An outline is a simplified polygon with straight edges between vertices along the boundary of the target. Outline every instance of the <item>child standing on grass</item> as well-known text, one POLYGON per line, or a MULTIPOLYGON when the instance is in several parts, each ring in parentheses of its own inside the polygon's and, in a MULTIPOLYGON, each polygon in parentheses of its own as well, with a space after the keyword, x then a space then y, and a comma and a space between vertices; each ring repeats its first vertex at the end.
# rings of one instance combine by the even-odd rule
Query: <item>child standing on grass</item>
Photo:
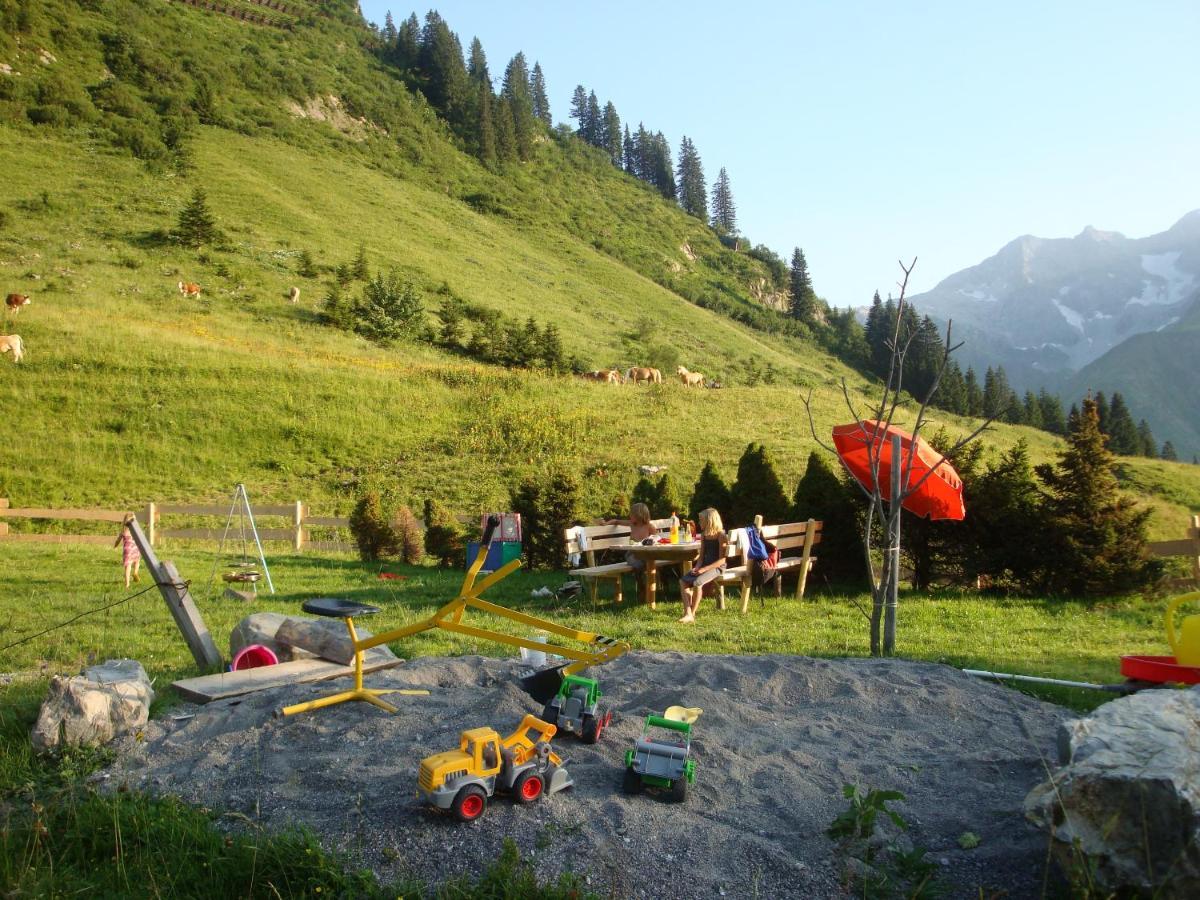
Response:
POLYGON ((678 621, 682 623, 694 623, 697 610, 702 597, 705 585, 719 578, 725 566, 728 542, 719 513, 715 508, 701 510, 698 516, 701 533, 701 546, 700 555, 690 572, 680 578, 680 587, 684 614, 678 621))
POLYGON ((131 576, 133 581, 140 581, 139 573, 141 554, 133 538, 130 526, 134 519, 133 514, 126 514, 122 524, 121 531, 114 544, 114 548, 120 546, 122 550, 122 563, 124 568, 125 586, 128 590, 131 584, 131 576))

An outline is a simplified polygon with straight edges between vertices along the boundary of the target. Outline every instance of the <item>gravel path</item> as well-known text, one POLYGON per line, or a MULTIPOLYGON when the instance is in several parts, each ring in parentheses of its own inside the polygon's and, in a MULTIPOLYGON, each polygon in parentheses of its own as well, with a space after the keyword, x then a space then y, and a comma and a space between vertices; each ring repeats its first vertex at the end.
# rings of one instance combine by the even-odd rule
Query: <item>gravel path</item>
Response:
POLYGON ((1020 806, 1027 791, 1044 777, 1042 758, 1052 759, 1061 709, 938 665, 905 661, 634 652, 593 672, 616 716, 599 744, 587 747, 570 736, 555 739, 576 786, 525 808, 498 797, 481 820, 465 826, 417 804, 416 768, 423 755, 456 747, 460 730, 489 724, 505 735, 539 705, 518 689, 514 661, 472 657, 419 659, 367 677, 373 687, 428 687, 431 697, 399 697, 400 714, 390 716, 364 704, 347 704, 287 719, 273 718, 273 709, 333 690, 328 682, 194 707, 177 707, 147 727, 144 742, 128 749, 105 780, 174 795, 279 829, 299 822, 385 879, 408 873, 432 883, 461 872, 479 872, 510 835, 542 876, 574 870, 599 894, 620 897, 827 897, 843 895, 841 862, 824 830, 845 805, 843 783, 901 791, 908 799, 896 807, 910 823, 910 838, 940 864, 939 879, 953 896, 1038 896, 1045 868, 1046 840, 1024 822, 1020 806), (621 792, 622 754, 640 732, 644 716, 676 703, 705 709, 693 730, 697 776, 686 804, 676 805, 650 795, 626 796, 621 792), (967 830, 980 836, 978 848, 962 851, 956 841, 967 830))

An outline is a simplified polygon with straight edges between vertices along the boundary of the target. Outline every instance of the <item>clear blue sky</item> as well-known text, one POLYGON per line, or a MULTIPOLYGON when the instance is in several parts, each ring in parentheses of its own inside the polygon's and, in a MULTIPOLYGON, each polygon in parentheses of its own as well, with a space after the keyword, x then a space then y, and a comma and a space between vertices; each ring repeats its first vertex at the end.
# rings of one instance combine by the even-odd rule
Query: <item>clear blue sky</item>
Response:
MULTIPOLYGON (((568 121, 569 97, 578 83, 614 103, 623 121, 664 132, 676 152, 682 134, 695 141, 710 182, 722 165, 729 171, 742 233, 789 259, 793 245, 804 248, 818 293, 837 306, 868 303, 873 290, 894 291, 898 258, 919 257, 914 288, 924 290, 955 271, 979 262, 1019 235, 1072 236, 1088 225, 1139 237, 1164 230, 1200 203, 1200 76, 1194 63, 1200 42, 1200 4, 1197 0, 957 2, 667 2, 614 0, 604 3, 445 0, 436 7, 465 45, 478 35, 495 76, 518 49, 544 67, 554 121, 568 121)), ((389 8, 398 22, 414 10, 380 0, 362 0, 364 15, 380 23, 389 8)))

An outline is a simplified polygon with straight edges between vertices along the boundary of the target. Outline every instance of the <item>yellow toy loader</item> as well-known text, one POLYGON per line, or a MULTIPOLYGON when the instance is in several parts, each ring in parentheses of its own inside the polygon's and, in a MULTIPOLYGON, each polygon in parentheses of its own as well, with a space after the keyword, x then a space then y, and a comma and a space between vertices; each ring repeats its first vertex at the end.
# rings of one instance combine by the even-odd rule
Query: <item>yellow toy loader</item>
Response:
POLYGON ((499 789, 511 792, 514 802, 527 804, 572 786, 574 782, 563 765, 564 761, 549 747, 557 728, 529 714, 525 716, 517 730, 503 740, 490 726, 462 731, 459 749, 436 754, 422 760, 419 770, 419 793, 427 803, 439 809, 451 811, 459 821, 468 822, 479 818, 486 809, 488 799, 499 789), (530 730, 537 732, 536 740, 529 737, 530 730))

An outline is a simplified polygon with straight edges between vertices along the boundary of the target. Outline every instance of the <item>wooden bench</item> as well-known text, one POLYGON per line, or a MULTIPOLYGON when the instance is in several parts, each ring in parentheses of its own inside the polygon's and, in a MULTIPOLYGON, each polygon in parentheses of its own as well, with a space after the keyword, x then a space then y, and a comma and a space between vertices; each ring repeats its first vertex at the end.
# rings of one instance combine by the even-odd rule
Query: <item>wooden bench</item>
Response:
MULTIPOLYGON (((812 547, 821 541, 822 522, 810 519, 805 522, 789 523, 777 525, 761 525, 761 517, 756 516, 755 521, 764 539, 773 544, 781 552, 774 581, 776 596, 782 596, 782 574, 793 571, 798 571, 796 594, 797 600, 804 596, 808 573, 816 559, 812 554, 812 547), (801 549, 799 554, 788 555, 787 550, 801 549)), ((752 581, 751 561, 747 555, 749 546, 745 528, 730 532, 730 556, 737 558, 737 564, 728 566, 719 581, 719 585, 741 584, 741 611, 745 614, 748 610, 752 581)), ((723 590, 718 596, 718 608, 724 608, 723 590)))
MULTIPOLYGON (((615 588, 614 600, 619 603, 623 601, 623 590, 622 579, 625 574, 632 574, 636 570, 622 559, 619 563, 596 564, 597 552, 607 550, 617 550, 623 554, 630 544, 629 539, 630 529, 628 525, 590 525, 568 528, 564 532, 567 555, 580 554, 587 562, 587 566, 569 570, 569 574, 580 577, 588 582, 591 600, 595 605, 598 595, 598 585, 601 580, 613 579, 615 588), (579 530, 583 531, 585 545, 581 547, 578 535, 579 530)), ((659 537, 670 533, 670 519, 652 519, 650 523, 659 537)))

